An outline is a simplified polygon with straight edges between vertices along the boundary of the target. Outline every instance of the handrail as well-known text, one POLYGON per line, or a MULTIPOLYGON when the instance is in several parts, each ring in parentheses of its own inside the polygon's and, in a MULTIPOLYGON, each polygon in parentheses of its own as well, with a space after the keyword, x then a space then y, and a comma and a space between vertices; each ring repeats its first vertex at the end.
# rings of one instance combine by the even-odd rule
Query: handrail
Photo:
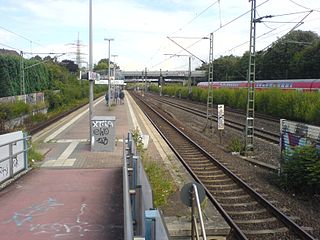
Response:
POLYGON ((152 192, 150 184, 142 165, 140 156, 137 151, 136 145, 133 140, 132 133, 129 132, 126 140, 124 140, 123 155, 123 187, 124 195, 123 199, 124 209, 124 240, 134 240, 136 235, 140 237, 144 236, 146 240, 154 240, 161 239, 166 240, 170 239, 164 222, 159 211, 153 207, 152 192))
MULTIPOLYGON (((196 202, 196 206, 198 213, 202 235, 202 239, 205 240, 207 240, 206 233, 204 225, 204 223, 202 215, 200 203, 199 196, 196 184, 192 184, 193 189, 192 190, 192 223, 195 228, 196 234, 196 239, 198 240, 200 239, 196 220, 194 216, 194 208, 195 206, 194 201, 196 202)), ((192 234, 192 239, 194 239, 194 232, 192 231, 191 236, 192 234)), ((191 229, 193 230, 194 228, 191 229)))
POLYGON ((8 180, 12 178, 20 172, 28 169, 28 158, 27 160, 28 150, 32 147, 27 145, 27 140, 31 138, 21 131, 17 131, 19 132, 9 133, 4 136, 1 136, 1 141, 6 143, 0 143, 0 148, 5 148, 7 152, 4 157, 1 155, 0 163, 2 167, 0 174, 0 184, 1 184, 8 180), (18 142, 22 142, 19 145, 18 142), (10 141, 5 142, 7 140, 10 141))

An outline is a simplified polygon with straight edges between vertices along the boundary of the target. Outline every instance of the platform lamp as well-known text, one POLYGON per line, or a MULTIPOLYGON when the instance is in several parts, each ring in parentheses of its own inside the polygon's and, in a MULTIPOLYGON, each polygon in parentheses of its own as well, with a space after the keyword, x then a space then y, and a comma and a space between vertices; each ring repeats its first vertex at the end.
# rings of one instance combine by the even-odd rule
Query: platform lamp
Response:
POLYGON ((114 40, 113 38, 104 38, 105 41, 108 41, 108 62, 109 60, 108 65, 108 107, 110 111, 111 107, 111 102, 110 100, 111 96, 111 86, 110 71, 110 44, 111 41, 115 41, 114 40))

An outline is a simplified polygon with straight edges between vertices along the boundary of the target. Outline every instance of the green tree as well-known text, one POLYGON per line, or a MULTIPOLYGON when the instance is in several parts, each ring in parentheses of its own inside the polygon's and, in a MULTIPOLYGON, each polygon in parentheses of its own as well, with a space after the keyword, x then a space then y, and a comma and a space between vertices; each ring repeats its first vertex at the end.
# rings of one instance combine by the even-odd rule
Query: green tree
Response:
MULTIPOLYGON (((99 64, 95 64, 93 69, 94 71, 103 70, 107 70, 109 65, 109 59, 104 59, 106 58, 102 59, 97 63, 99 64)), ((112 65, 112 62, 111 63, 112 65)))

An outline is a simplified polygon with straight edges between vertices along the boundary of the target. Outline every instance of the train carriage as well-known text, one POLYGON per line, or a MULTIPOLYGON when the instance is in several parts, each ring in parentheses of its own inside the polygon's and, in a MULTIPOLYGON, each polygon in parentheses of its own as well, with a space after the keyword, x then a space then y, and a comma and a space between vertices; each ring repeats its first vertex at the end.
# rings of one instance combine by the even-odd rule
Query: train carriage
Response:
MULTIPOLYGON (((257 90, 261 90, 271 88, 279 88, 283 90, 287 90, 308 91, 320 91, 320 79, 292 79, 290 80, 259 80, 255 81, 255 87, 257 90)), ((248 86, 248 82, 246 81, 225 81, 223 82, 214 82, 213 81, 212 86, 214 89, 219 88, 247 88, 248 86)), ((208 87, 208 82, 201 82, 196 86, 205 88, 208 87)))

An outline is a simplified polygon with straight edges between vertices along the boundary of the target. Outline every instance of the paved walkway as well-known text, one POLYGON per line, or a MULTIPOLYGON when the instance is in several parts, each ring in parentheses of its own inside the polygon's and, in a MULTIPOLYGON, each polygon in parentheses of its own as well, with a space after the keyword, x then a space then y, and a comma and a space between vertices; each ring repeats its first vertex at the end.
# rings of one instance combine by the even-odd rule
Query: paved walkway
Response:
POLYGON ((131 124, 131 120, 128 113, 127 104, 114 106, 109 112, 103 100, 96 102, 93 116, 116 116, 116 144, 114 152, 91 152, 91 148, 88 140, 89 136, 89 120, 88 113, 85 108, 79 117, 74 116, 61 126, 43 137, 43 142, 39 146, 46 154, 45 159, 41 167, 31 172, 0 192, 0 239, 10 240, 19 239, 72 239, 109 240, 123 239, 123 213, 122 170, 123 136, 126 136, 131 124))

